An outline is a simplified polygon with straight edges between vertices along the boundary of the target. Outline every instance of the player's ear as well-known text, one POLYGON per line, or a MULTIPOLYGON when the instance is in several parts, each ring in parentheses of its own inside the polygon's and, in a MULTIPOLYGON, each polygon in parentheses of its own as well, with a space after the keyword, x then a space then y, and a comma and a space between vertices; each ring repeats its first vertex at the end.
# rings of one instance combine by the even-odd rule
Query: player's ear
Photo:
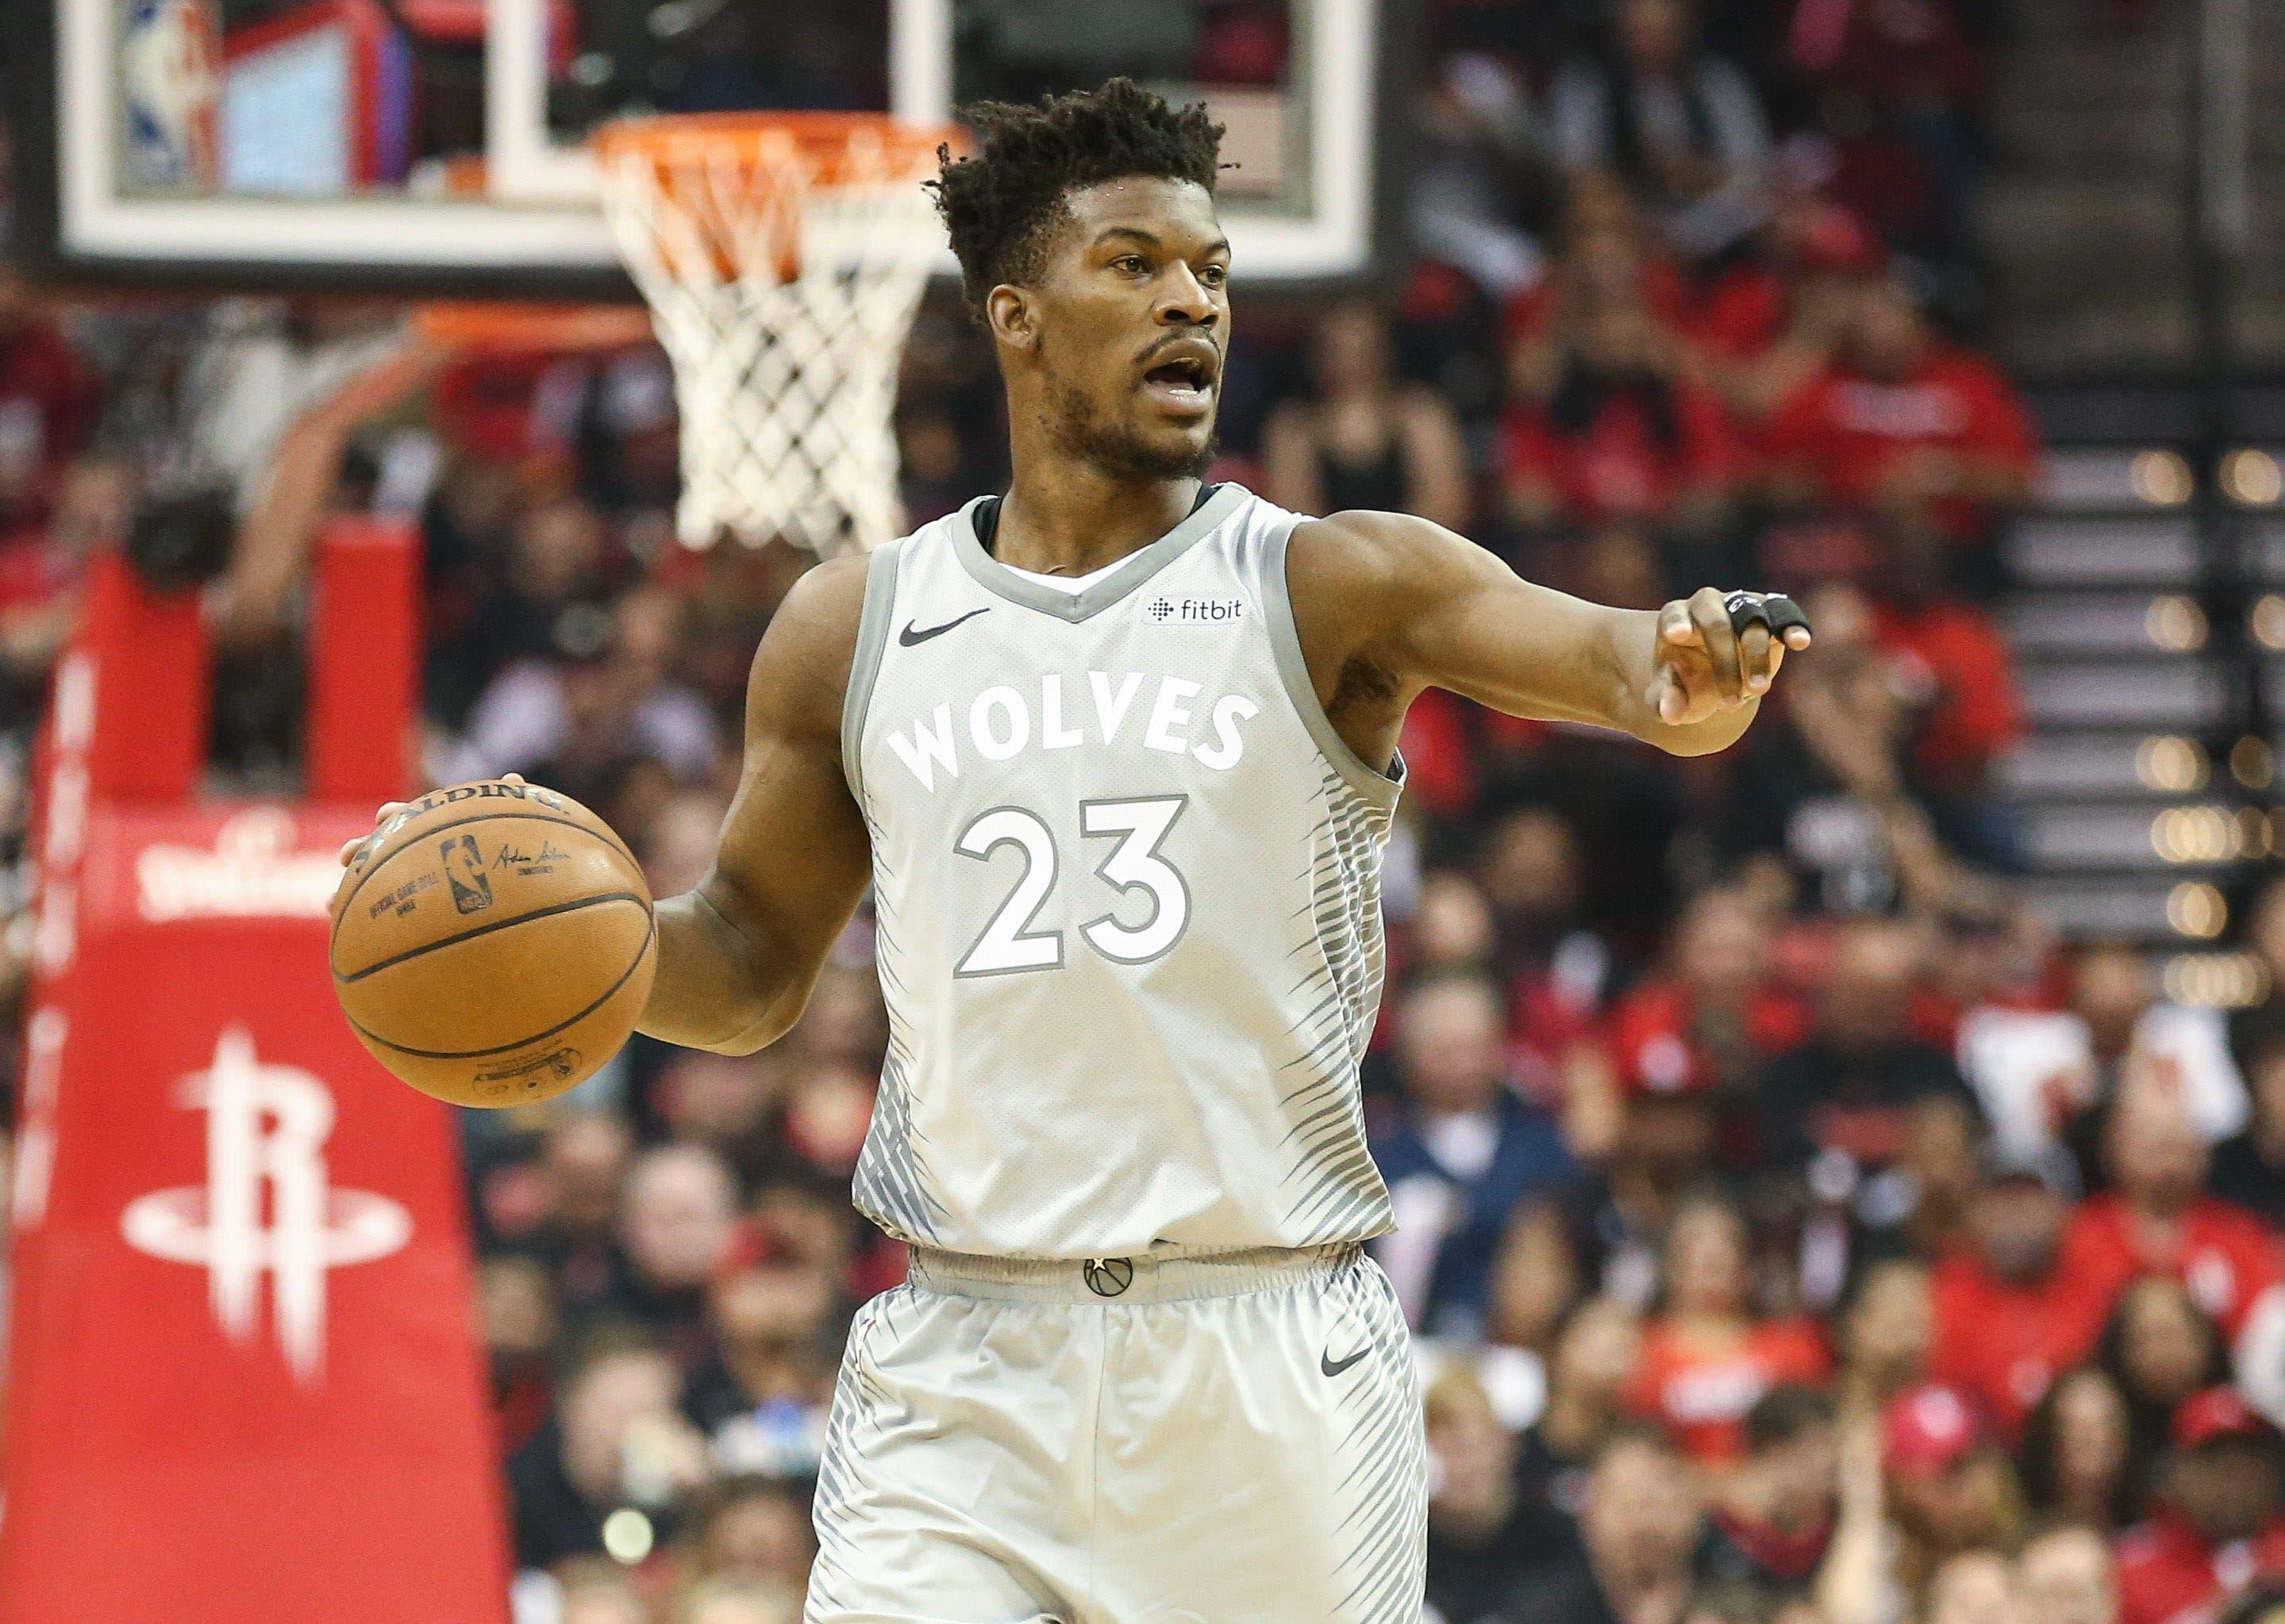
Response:
POLYGON ((987 296, 985 310, 987 323, 997 341, 1014 349, 1028 351, 1037 347, 1038 336, 1035 308, 1025 289, 1005 282, 995 286, 987 296))

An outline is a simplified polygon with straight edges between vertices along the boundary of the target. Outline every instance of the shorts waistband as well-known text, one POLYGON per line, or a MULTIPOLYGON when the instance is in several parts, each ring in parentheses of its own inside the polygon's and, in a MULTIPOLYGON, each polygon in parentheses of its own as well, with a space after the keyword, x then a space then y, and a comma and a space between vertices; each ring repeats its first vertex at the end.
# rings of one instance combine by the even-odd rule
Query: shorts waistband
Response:
POLYGON ((1261 1248, 1198 1256, 1046 1259, 970 1255, 914 1246, 909 1252, 908 1282, 917 1288, 950 1295, 1011 1300, 1095 1304, 1147 1304, 1231 1296, 1287 1286, 1337 1272, 1361 1254, 1354 1243, 1305 1248, 1261 1248))

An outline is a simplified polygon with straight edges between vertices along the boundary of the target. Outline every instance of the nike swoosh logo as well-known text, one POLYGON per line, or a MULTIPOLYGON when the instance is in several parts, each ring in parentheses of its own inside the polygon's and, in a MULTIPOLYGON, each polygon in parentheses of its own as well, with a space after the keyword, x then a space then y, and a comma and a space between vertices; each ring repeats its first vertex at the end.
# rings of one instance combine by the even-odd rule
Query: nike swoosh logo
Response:
POLYGON ((948 632, 966 621, 988 611, 992 606, 986 605, 941 624, 924 630, 916 630, 915 624, 909 621, 898 635, 900 646, 912 647, 948 632))
POLYGON ((1345 1359, 1337 1362, 1331 1360, 1329 1348, 1321 1356, 1321 1370, 1326 1377, 1337 1377, 1363 1359, 1370 1350, 1369 1344, 1345 1359))

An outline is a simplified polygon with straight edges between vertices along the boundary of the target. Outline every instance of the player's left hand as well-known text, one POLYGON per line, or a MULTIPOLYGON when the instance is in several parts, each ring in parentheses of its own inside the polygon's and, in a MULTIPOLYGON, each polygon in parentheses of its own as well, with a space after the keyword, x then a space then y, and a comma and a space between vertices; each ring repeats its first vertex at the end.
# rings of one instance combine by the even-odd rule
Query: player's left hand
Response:
MULTIPOLYGON (((338 860, 344 866, 349 865, 373 837, 368 835, 351 839, 344 843, 339 851, 338 860)), ((375 829, 408 806, 411 803, 392 801, 382 804, 375 813, 375 829)), ((500 775, 500 781, 521 785, 527 781, 520 773, 509 772, 500 775)))
MULTIPOLYGON (((329 913, 337 910, 342 896, 350 884, 349 867, 375 837, 369 834, 345 842, 339 850, 338 859, 344 868, 344 873, 329 904, 329 913)), ((408 807, 412 803, 392 801, 381 805, 375 814, 375 831, 408 807)), ((521 784, 526 781, 520 773, 511 772, 501 775, 501 781, 521 784)))
POLYGON ((1756 701, 1769 691, 1787 652, 1809 648, 1813 638, 1806 617, 1788 596, 1745 592, 1724 592, 1707 586, 1687 599, 1669 602, 1659 613, 1653 660, 1654 671, 1645 699, 1668 726, 1690 726, 1756 701))

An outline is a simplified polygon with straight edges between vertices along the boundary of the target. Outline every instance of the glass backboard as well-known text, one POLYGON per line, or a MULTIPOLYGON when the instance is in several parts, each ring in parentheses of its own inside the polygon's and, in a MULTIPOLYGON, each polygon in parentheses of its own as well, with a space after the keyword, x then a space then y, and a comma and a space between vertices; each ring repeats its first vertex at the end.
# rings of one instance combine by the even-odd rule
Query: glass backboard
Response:
POLYGON ((599 213, 585 137, 601 121, 632 113, 837 107, 883 111, 932 123, 976 97, 1026 98, 1124 73, 1181 99, 1204 99, 1229 129, 1224 208, 1243 276, 1265 283, 1347 279, 1371 269, 1386 197, 1374 162, 1392 72, 1392 0, 23 0, 12 121, 18 153, 17 241, 35 266, 57 276, 223 286, 576 295, 624 291, 599 213))

